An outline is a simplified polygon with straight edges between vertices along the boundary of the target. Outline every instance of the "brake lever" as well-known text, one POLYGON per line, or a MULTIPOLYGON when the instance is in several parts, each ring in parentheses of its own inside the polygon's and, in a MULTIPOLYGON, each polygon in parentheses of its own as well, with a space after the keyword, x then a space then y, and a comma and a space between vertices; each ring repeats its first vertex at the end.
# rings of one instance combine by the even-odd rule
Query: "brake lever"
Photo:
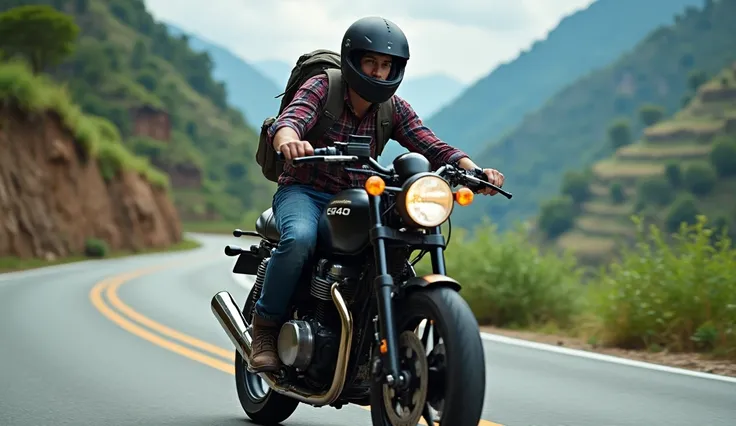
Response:
POLYGON ((504 190, 497 186, 489 182, 488 177, 481 169, 475 169, 466 171, 466 179, 475 184, 476 186, 474 192, 484 186, 488 187, 496 191, 504 196, 508 199, 512 199, 513 194, 504 190))

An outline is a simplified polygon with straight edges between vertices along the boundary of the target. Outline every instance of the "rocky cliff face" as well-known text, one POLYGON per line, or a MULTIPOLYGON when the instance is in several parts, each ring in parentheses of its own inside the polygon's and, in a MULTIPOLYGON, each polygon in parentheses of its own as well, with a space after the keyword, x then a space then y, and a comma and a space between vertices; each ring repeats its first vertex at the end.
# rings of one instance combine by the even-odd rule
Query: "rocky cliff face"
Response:
POLYGON ((26 115, 0 102, 0 256, 35 257, 59 257, 82 253, 87 238, 104 239, 112 250, 126 249, 163 248, 181 240, 182 232, 178 214, 165 190, 157 188, 134 172, 123 172, 108 182, 104 180, 94 159, 87 160, 69 132, 54 114, 26 115))

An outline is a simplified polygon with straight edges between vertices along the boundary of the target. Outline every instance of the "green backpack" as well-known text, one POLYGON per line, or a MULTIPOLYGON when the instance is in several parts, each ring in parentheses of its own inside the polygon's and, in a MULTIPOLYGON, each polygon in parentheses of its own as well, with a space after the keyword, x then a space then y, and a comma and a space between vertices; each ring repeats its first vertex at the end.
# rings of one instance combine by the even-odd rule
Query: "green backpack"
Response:
MULTIPOLYGON (((344 103, 344 87, 340 69, 341 63, 339 54, 329 50, 319 49, 300 56, 293 68, 284 93, 278 96, 283 96, 277 116, 289 105, 298 89, 310 78, 321 73, 326 73, 329 82, 326 103, 315 126, 305 135, 304 139, 312 143, 319 139, 335 122, 342 114, 344 103)), ((261 166, 263 175, 271 181, 277 182, 285 163, 277 158, 276 152, 267 140, 267 131, 277 117, 268 117, 263 122, 261 127, 259 143, 256 154, 256 161, 261 166)), ((392 100, 391 99, 379 105, 376 130, 376 157, 382 152, 392 133, 394 112, 392 100)))

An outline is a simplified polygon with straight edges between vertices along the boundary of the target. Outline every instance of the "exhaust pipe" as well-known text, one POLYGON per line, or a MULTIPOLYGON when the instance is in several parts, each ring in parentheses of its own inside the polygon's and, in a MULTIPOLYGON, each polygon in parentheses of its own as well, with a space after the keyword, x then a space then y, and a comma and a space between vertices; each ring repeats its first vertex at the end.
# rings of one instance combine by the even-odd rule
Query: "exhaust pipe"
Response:
MULTIPOLYGON (((346 378, 353 337, 353 319, 347 305, 338 289, 338 283, 333 283, 331 287, 331 295, 341 319, 340 341, 335 371, 330 388, 322 394, 316 394, 312 391, 291 385, 284 386, 277 383, 275 376, 271 373, 259 373, 259 375, 273 391, 313 406, 318 407, 330 404, 336 400, 342 392, 346 378)), ((236 348, 250 368, 250 357, 252 350, 252 338, 240 309, 228 291, 220 291, 212 298, 211 305, 212 311, 236 348)))
POLYGON ((246 326, 244 317, 230 293, 226 291, 219 291, 213 298, 211 302, 211 309, 220 324, 242 357, 249 362, 252 349, 252 340, 247 326, 246 326))

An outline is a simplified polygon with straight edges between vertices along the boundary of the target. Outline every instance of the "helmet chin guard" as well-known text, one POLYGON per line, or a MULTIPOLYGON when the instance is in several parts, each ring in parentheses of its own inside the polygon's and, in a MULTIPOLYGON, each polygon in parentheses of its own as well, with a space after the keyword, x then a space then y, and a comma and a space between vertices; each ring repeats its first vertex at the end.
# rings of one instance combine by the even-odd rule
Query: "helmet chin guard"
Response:
POLYGON ((371 103, 381 103, 386 101, 394 95, 403 80, 407 62, 410 56, 408 42, 404 33, 396 24, 386 19, 378 17, 366 17, 354 22, 346 31, 343 37, 341 48, 341 65, 343 77, 349 86, 362 98, 371 103), (363 73, 360 66, 360 59, 367 51, 392 56, 392 66, 388 78, 384 80, 374 78, 363 73))

